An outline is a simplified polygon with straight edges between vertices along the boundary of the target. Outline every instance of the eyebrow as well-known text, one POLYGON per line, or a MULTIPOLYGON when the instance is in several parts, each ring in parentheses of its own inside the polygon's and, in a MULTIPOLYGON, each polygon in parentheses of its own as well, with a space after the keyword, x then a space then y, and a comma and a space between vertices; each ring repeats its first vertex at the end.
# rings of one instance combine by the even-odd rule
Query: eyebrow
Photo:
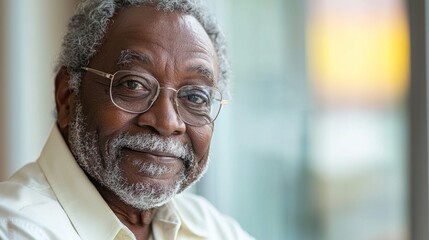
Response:
MULTIPOLYGON (((155 65, 151 57, 147 54, 128 49, 121 51, 117 61, 117 65, 121 67, 127 66, 136 61, 147 65, 153 66, 155 65)), ((215 83, 214 75, 213 70, 203 65, 195 65, 197 66, 192 66, 188 68, 187 67, 187 71, 192 72, 194 72, 201 75, 209 80, 213 83, 215 83)))
POLYGON ((121 51, 119 56, 118 58, 117 65, 121 66, 122 67, 129 65, 131 63, 136 61, 147 65, 154 66, 154 64, 151 57, 149 55, 139 52, 132 50, 127 49, 121 51))
POLYGON ((213 70, 210 69, 205 66, 201 65, 196 65, 198 66, 193 66, 188 68, 187 70, 191 72, 195 72, 203 76, 208 79, 213 83, 215 83, 214 75, 213 70))

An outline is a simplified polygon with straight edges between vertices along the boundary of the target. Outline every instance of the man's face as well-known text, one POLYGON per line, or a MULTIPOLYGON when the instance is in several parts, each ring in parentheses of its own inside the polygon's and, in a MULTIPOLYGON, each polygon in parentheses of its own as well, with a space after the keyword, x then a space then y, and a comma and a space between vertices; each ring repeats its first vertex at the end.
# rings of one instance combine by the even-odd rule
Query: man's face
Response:
MULTIPOLYGON (((207 165, 209 148, 213 130, 213 124, 196 127, 185 124, 178 116, 174 106, 174 91, 162 89, 157 100, 147 112, 140 114, 129 113, 118 108, 111 102, 109 94, 109 80, 87 72, 83 77, 79 94, 76 98, 68 128, 69 145, 78 162, 91 178, 118 196, 127 204, 142 210, 157 207, 188 186, 202 175, 207 165)), ((216 86, 212 79, 208 78, 207 69, 217 79, 217 62, 213 45, 202 27, 195 18, 176 12, 161 12, 151 7, 133 7, 122 10, 114 17, 108 31, 104 42, 96 56, 90 62, 89 67, 112 74, 118 70, 130 70, 146 73, 157 79, 161 87, 167 87, 177 89, 185 85, 199 85, 216 86)))

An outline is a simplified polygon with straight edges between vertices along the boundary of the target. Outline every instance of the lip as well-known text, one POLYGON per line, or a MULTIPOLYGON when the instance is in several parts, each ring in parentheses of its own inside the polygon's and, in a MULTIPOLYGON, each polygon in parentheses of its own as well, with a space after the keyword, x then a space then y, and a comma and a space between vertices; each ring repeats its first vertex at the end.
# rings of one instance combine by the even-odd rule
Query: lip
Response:
POLYGON ((158 151, 152 151, 136 150, 128 148, 122 148, 123 158, 123 167, 127 173, 131 176, 135 176, 141 181, 140 177, 144 177, 152 179, 163 180, 171 179, 176 176, 179 171, 183 168, 184 161, 170 153, 158 151), (159 174, 144 170, 141 170, 142 164, 146 164, 144 163, 149 163, 157 165, 162 168, 166 168, 167 170, 159 174))
POLYGON ((142 151, 130 150, 132 151, 139 152, 152 155, 160 157, 164 157, 177 158, 177 156, 175 156, 172 154, 167 153, 163 152, 153 151, 142 151))
POLYGON ((182 160, 182 159, 170 153, 163 152, 159 151, 144 151, 127 148, 122 149, 126 152, 133 153, 133 154, 142 155, 142 157, 146 158, 150 158, 159 159, 164 161, 173 160, 182 160))

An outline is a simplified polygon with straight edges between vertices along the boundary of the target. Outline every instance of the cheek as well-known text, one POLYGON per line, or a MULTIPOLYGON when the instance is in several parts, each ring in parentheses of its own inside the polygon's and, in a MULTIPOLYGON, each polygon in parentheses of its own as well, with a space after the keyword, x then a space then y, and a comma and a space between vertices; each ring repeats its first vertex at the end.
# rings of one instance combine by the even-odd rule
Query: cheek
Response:
POLYGON ((116 135, 126 129, 129 123, 130 119, 129 114, 122 112, 118 111, 118 109, 105 108, 101 109, 102 108, 88 113, 88 128, 96 131, 101 139, 112 135, 116 135))
POLYGON ((94 92, 93 94, 82 94, 81 101, 83 109, 84 114, 86 118, 87 127, 89 131, 96 131, 100 138, 108 136, 125 128, 131 117, 129 113, 122 111, 112 104, 109 96, 104 93, 101 95, 94 92))
POLYGON ((188 127, 188 134, 191 140, 192 145, 197 157, 198 161, 204 160, 208 157, 208 153, 213 132, 213 129, 211 125, 207 125, 209 126, 197 127, 188 127))

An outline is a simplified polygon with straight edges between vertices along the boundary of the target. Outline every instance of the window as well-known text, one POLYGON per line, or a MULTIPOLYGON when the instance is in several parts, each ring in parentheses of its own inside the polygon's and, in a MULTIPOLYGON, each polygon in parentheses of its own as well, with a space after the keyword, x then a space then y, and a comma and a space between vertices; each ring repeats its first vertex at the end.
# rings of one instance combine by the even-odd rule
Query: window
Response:
POLYGON ((226 26, 232 60, 234 90, 231 104, 223 109, 217 122, 210 169, 207 175, 197 187, 197 192, 207 197, 223 211, 236 217, 248 231, 259 239, 357 239, 408 239, 408 189, 407 182, 408 136, 407 95, 409 84, 409 32, 405 2, 398 0, 385 1, 357 0, 348 1, 334 0, 282 1, 278 0, 254 1, 213 1, 212 6, 222 17, 222 25, 226 26))

